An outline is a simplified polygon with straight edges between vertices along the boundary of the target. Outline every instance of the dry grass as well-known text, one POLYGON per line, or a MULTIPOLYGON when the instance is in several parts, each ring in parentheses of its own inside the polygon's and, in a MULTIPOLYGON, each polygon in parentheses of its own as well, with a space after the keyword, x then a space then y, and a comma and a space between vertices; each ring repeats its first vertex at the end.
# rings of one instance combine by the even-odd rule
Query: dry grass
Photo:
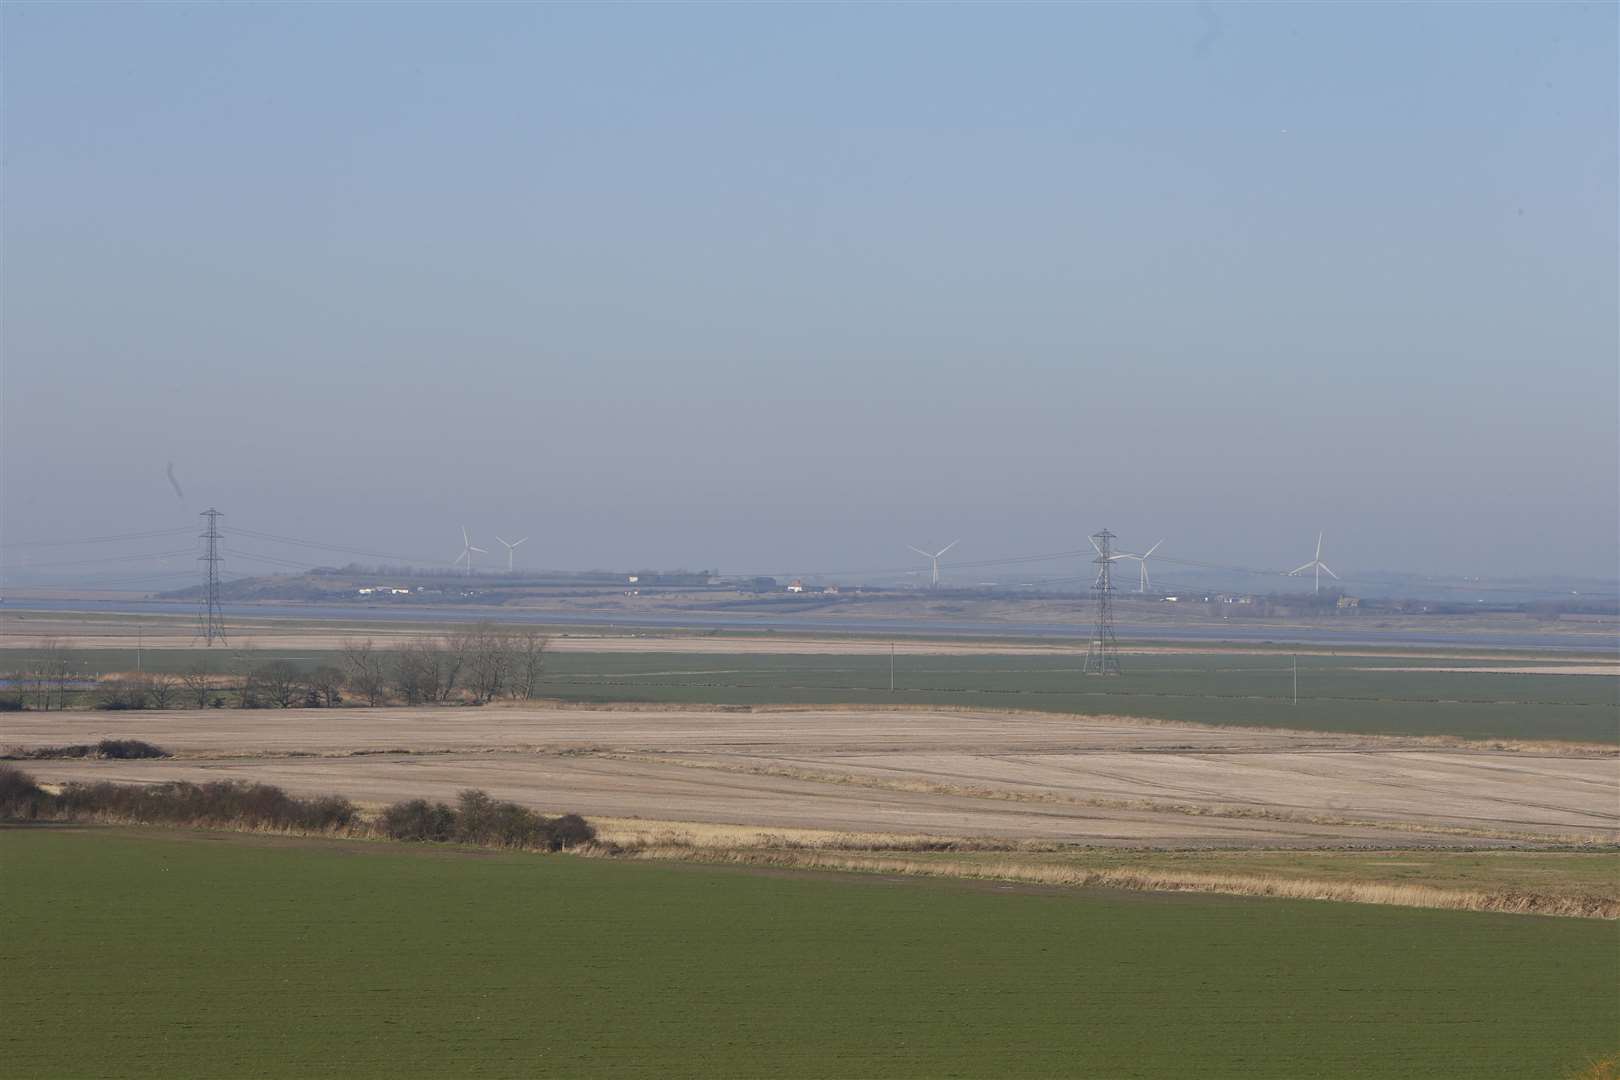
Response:
POLYGON ((1569 897, 1535 893, 1502 893, 1441 889, 1421 885, 1338 882, 1268 876, 1087 868, 1023 862, 1010 858, 1003 862, 970 864, 938 860, 921 860, 886 854, 862 854, 824 849, 710 848, 675 845, 615 851, 609 848, 582 850, 581 854, 815 870, 830 870, 1010 882, 1045 886, 1105 888, 1163 892, 1192 892, 1565 917, 1620 919, 1620 900, 1592 897, 1569 897))
POLYGON ((954 837, 918 834, 878 832, 847 832, 825 829, 771 827, 631 818, 591 817, 601 843, 628 849, 657 848, 661 849, 712 850, 757 849, 848 851, 910 851, 1055 852, 1070 846, 1052 841, 954 837))
POLYGON ((1599 1059, 1595 1059, 1568 1075, 1568 1080, 1620 1080, 1620 1051, 1599 1059))
POLYGON ((1017 790, 945 783, 921 779, 899 779, 780 766, 692 760, 664 754, 601 752, 597 756, 614 759, 820 783, 848 785, 877 790, 1015 802, 1079 806, 1091 808, 1166 813, 1212 818, 1265 820, 1309 825, 1373 828, 1394 831, 1486 839, 1587 846, 1612 843, 1602 834, 1582 833, 1560 835, 1382 819, 1361 819, 1257 807, 1177 803, 1140 799, 1116 799, 1067 795, 1045 790, 1017 790))

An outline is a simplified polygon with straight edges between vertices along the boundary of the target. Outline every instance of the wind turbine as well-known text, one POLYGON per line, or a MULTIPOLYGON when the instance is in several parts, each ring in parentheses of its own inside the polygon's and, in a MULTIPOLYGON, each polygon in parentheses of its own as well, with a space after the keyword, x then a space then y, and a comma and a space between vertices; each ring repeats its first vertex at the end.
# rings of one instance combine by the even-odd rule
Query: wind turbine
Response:
POLYGON ((507 572, 510 574, 513 570, 513 551, 529 538, 525 537, 513 542, 506 541, 497 535, 496 537, 497 541, 504 545, 508 552, 508 563, 507 572))
POLYGON ((1337 576, 1320 558, 1322 551, 1323 535, 1320 531, 1314 559, 1310 562, 1288 572, 1288 576, 1297 576, 1308 570, 1314 571, 1315 591, 1319 593, 1321 572, 1325 571, 1335 580, 1339 580, 1337 576))
POLYGON ((1144 553, 1139 555, 1131 553, 1122 553, 1111 556, 1111 560, 1127 559, 1139 561, 1140 566, 1140 576, 1139 593, 1145 593, 1150 586, 1150 580, 1147 568, 1147 559, 1165 542, 1161 539, 1144 553))
POLYGON ((462 527, 464 542, 464 550, 453 562, 452 566, 465 560, 467 577, 473 574, 471 557, 473 553, 488 553, 485 549, 471 545, 470 537, 464 525, 462 527))
POLYGON ((937 588, 939 581, 939 559, 960 541, 954 540, 936 553, 930 553, 907 544, 908 549, 925 558, 931 560, 932 567, 931 588, 937 588))

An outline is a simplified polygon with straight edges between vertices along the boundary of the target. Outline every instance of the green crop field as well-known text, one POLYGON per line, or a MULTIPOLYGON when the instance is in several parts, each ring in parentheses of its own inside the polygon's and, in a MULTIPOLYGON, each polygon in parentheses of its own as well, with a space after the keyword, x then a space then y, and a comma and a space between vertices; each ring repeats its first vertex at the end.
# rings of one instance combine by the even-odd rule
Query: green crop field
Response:
POLYGON ((5 968, 0 1049, 9 1075, 36 1077, 388 1076, 847 1077, 1561 1077, 1620 1044, 1620 1003, 1612 981, 1620 928, 1607 922, 1224 897, 1040 890, 856 876, 757 873, 736 869, 156 830, 37 827, 0 830, 0 955, 5 968))
POLYGON ((1422 665, 1422 661, 1314 656, 1299 658, 1299 705, 1293 704, 1293 670, 1289 656, 1210 654, 1129 657, 1127 672, 1117 679, 1087 678, 1074 657, 980 656, 913 656, 898 660, 891 694, 887 656, 828 656, 559 653, 550 660, 544 694, 568 700, 748 704, 919 704, 1111 714, 1219 724, 1289 727, 1341 732, 1620 742, 1620 681, 1613 677, 1387 670, 1422 665))
MULTIPOLYGON (((748 705, 906 704, 1113 714, 1204 723, 1297 728, 1351 733, 1444 735, 1484 739, 1541 739, 1620 744, 1620 678, 1603 675, 1552 675, 1396 669, 1483 666, 1479 661, 1308 655, 1299 658, 1299 702, 1293 703, 1293 666, 1288 654, 1222 653, 1129 656, 1122 677, 1104 680, 1084 676, 1077 657, 978 655, 900 657, 895 666, 895 690, 891 693, 888 656, 560 652, 549 657, 541 695, 565 701, 748 705)), ((133 650, 88 650, 75 655, 76 671, 126 670, 136 665, 133 650)), ((336 652, 262 650, 250 654, 255 665, 285 658, 305 668, 340 663, 336 652)), ((147 651, 146 670, 182 671, 202 653, 197 650, 147 651)), ((24 651, 0 651, 0 671, 26 663, 24 651)), ((216 652, 211 659, 221 673, 232 670, 232 657, 216 652)))

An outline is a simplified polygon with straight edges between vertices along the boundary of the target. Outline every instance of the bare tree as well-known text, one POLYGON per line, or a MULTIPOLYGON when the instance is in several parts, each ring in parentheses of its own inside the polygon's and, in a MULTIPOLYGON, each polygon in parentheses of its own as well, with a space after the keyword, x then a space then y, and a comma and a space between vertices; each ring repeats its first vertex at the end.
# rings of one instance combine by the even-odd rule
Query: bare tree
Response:
POLYGON ((132 673, 110 677, 98 683, 95 694, 96 708, 104 710, 142 710, 151 706, 148 681, 145 675, 132 673))
POLYGON ((376 651, 371 639, 361 642, 346 640, 341 643, 342 663, 349 685, 372 706, 380 705, 386 698, 387 682, 382 655, 376 651))
POLYGON ((45 684, 47 710, 49 706, 49 697, 54 693, 57 709, 65 709, 68 690, 73 682, 71 650, 71 643, 59 638, 51 637, 41 643, 41 661, 45 684))
POLYGON ((458 682, 469 659, 475 635, 465 631, 446 633, 440 639, 438 652, 440 657, 438 695, 439 701, 448 701, 454 693, 458 682))
POLYGON ((295 664, 285 660, 276 660, 259 669, 257 678, 266 698, 278 707, 286 709, 303 699, 305 692, 304 680, 295 664))
POLYGON ((204 662, 193 662, 180 677, 187 698, 193 702, 197 708, 207 708, 213 688, 213 677, 204 662))
POLYGON ((237 670, 235 687, 239 708, 260 708, 262 690, 259 668, 255 665, 256 650, 253 645, 244 643, 236 648, 233 653, 233 659, 237 670))
POLYGON ((435 641, 424 637, 412 640, 396 652, 393 665, 394 685, 399 695, 407 704, 415 705, 438 700, 441 681, 441 649, 435 641))
POLYGON ((168 709, 174 701, 180 689, 179 679, 169 673, 155 672, 146 676, 146 688, 152 707, 158 709, 168 709))
POLYGON ((342 703, 342 690, 346 681, 344 674, 339 668, 331 665, 321 665, 311 674, 308 680, 309 691, 314 704, 325 707, 335 707, 342 703))
POLYGON ((35 708, 50 710, 50 684, 43 657, 36 656, 29 658, 27 665, 19 674, 19 684, 25 704, 31 699, 35 708))
POLYGON ((487 703, 503 693, 509 684, 513 666, 513 656, 509 646, 509 634, 505 631, 485 621, 478 625, 471 634, 468 656, 468 685, 475 703, 487 703))
POLYGON ((515 635, 513 642, 514 670, 513 695, 524 700, 532 700, 537 692, 544 670, 545 655, 549 645, 549 637, 534 628, 528 628, 515 635))

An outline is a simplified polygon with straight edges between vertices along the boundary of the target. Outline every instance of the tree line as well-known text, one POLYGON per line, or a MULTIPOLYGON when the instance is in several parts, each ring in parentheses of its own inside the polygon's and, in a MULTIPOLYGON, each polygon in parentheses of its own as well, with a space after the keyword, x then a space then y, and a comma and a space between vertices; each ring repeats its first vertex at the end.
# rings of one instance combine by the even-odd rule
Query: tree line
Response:
POLYGON ((95 680, 73 671, 70 646, 59 638, 42 641, 24 669, 8 676, 9 692, 0 697, 0 708, 66 709, 70 702, 105 710, 196 708, 320 708, 346 705, 488 703, 499 699, 530 700, 539 694, 550 637, 535 629, 485 624, 414 639, 398 647, 378 647, 372 639, 342 641, 336 663, 307 668, 282 658, 257 663, 253 647, 234 649, 232 671, 223 674, 201 658, 181 672, 135 672, 95 680))

